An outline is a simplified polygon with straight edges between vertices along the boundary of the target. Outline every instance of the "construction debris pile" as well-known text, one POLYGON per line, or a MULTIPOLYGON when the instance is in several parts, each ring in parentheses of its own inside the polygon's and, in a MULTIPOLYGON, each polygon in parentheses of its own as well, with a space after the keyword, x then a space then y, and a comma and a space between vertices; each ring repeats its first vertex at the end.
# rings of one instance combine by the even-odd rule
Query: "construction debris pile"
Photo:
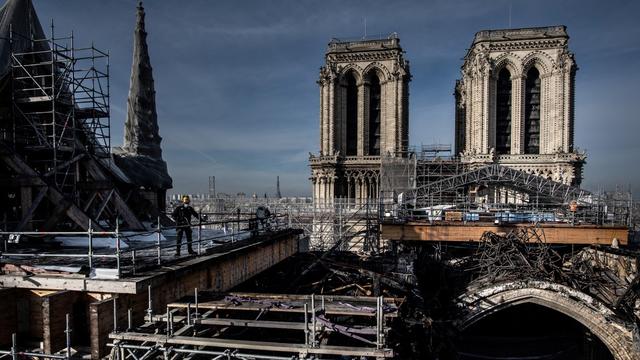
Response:
POLYGON ((472 272, 476 284, 504 281, 529 280, 545 280, 565 285, 588 294, 613 308, 627 312, 633 309, 633 301, 638 295, 638 269, 635 260, 640 254, 627 250, 600 247, 596 248, 587 248, 574 252, 569 249, 556 249, 545 243, 544 234, 540 229, 532 227, 503 234, 488 232, 484 234, 474 255, 467 260, 466 270, 472 272))

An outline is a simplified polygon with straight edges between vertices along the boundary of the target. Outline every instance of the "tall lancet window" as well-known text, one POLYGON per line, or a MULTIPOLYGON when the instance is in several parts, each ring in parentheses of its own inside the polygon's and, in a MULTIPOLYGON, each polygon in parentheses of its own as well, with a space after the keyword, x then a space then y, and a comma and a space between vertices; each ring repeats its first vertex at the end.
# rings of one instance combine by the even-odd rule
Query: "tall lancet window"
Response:
POLYGON ((369 98, 369 144, 368 155, 380 155, 380 139, 381 117, 381 87, 379 79, 374 70, 370 75, 369 98))
POLYGON ((353 156, 357 155, 358 141, 358 133, 357 129, 358 119, 358 88, 356 79, 353 73, 349 72, 346 76, 346 156, 353 156))
POLYGON ((511 122, 512 116, 511 112, 512 92, 511 73, 504 67, 499 73, 497 81, 496 106, 496 154, 509 154, 511 149, 511 122))
POLYGON ((539 71, 533 66, 527 73, 525 89, 525 136, 524 145, 525 153, 531 154, 535 154, 539 153, 540 135, 540 126, 541 82, 539 71))

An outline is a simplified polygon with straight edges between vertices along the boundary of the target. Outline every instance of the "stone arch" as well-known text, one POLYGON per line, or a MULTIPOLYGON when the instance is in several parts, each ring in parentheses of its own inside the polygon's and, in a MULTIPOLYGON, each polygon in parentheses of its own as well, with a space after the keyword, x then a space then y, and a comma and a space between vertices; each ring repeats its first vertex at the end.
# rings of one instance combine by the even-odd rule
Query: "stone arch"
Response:
POLYGON ((340 82, 343 83, 347 75, 351 72, 353 73, 355 78, 356 78, 357 83, 361 83, 363 79, 363 73, 364 75, 363 69, 359 66, 355 64, 351 63, 340 69, 339 76, 340 82))
POLYGON ((341 141, 343 141, 343 151, 346 156, 357 156, 360 139, 358 134, 360 130, 358 118, 361 111, 358 106, 360 94, 359 84, 362 82, 362 75, 357 68, 348 66, 341 71, 340 80, 340 88, 338 94, 339 99, 338 103, 342 104, 340 116, 340 124, 339 128, 343 129, 341 141))
POLYGON ((490 120, 490 127, 492 142, 492 146, 495 150, 495 154, 502 155, 511 153, 513 130, 513 103, 515 100, 515 90, 513 86, 514 72, 512 64, 505 62, 501 67, 494 69, 497 71, 492 73, 490 78, 492 91, 490 93, 492 113, 490 120))
POLYGON ((546 307, 559 312, 572 318, 583 325, 599 338, 612 354, 616 360, 631 360, 640 358, 639 334, 637 325, 623 320, 601 302, 586 294, 566 286, 545 281, 517 281, 504 283, 492 284, 486 287, 470 291, 458 297, 458 305, 466 310, 455 324, 458 330, 462 331, 482 319, 503 309, 525 303, 531 303, 546 307))
POLYGON ((363 108, 364 120, 364 155, 380 156, 382 148, 382 132, 384 112, 383 95, 383 89, 384 85, 387 81, 384 72, 381 68, 382 64, 372 63, 365 68, 363 78, 365 87, 363 108))
POLYGON ((549 74, 552 70, 554 61, 550 56, 545 53, 541 51, 533 51, 523 58, 522 63, 521 73, 524 77, 532 66, 534 66, 537 68, 541 76, 545 76, 549 74))
POLYGON ((496 77, 502 69, 506 67, 511 74, 512 78, 516 77, 521 76, 522 72, 522 66, 521 68, 522 61, 519 57, 513 54, 509 53, 505 53, 500 56, 494 61, 494 65, 492 71, 493 76, 496 77))
POLYGON ((378 62, 373 62, 367 65, 362 73, 365 78, 371 71, 376 71, 377 75, 381 82, 389 81, 391 79, 391 75, 388 69, 382 64, 378 62))

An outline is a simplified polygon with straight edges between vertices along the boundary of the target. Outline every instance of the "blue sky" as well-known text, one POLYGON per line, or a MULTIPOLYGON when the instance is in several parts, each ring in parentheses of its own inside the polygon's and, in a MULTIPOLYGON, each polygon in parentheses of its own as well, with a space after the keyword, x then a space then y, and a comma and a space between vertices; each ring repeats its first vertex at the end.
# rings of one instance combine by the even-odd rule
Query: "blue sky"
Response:
MULTIPOLYGON (((365 17, 368 35, 398 33, 411 66, 413 80, 410 85, 410 143, 453 143, 453 88, 462 60, 475 32, 485 29, 508 27, 510 7, 512 28, 566 24, 571 37, 570 46, 578 63, 576 103, 576 146, 588 151, 584 187, 591 189, 631 186, 636 194, 640 193, 640 141, 640 120, 638 114, 640 71, 640 1, 521 1, 517 0, 403 1, 292 0, 288 1, 192 0, 146 0, 148 40, 156 85, 159 124, 165 158, 174 181, 174 192, 207 192, 209 175, 216 175, 218 190, 222 192, 275 193, 276 176, 280 175, 283 195, 310 194, 308 153, 318 151, 319 113, 319 92, 316 82, 326 46, 330 39, 363 36, 365 17)), ((111 51, 112 145, 121 145, 129 81, 136 0, 32 0, 45 29, 54 19, 57 34, 74 31, 78 44, 95 43, 97 47, 111 51)))

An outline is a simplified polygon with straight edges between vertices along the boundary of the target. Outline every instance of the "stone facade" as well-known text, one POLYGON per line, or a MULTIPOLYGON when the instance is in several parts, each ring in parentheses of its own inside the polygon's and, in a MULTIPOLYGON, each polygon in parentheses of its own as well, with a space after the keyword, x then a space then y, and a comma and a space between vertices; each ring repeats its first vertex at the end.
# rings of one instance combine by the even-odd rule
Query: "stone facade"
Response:
POLYGON ((398 37, 393 35, 385 39, 350 41, 332 41, 328 46, 325 57, 325 64, 320 71, 320 153, 310 155, 314 201, 327 203, 336 198, 345 198, 357 202, 378 198, 381 156, 403 156, 408 146, 408 84, 411 78, 408 65, 398 37))
POLYGON ((462 79, 456 82, 455 91, 456 109, 455 126, 456 153, 460 155, 462 161, 473 166, 483 166, 489 163, 498 163, 543 176, 567 184, 579 185, 585 156, 574 149, 574 103, 576 64, 573 54, 568 49, 569 37, 564 26, 549 27, 480 31, 476 35, 462 65, 462 79))

